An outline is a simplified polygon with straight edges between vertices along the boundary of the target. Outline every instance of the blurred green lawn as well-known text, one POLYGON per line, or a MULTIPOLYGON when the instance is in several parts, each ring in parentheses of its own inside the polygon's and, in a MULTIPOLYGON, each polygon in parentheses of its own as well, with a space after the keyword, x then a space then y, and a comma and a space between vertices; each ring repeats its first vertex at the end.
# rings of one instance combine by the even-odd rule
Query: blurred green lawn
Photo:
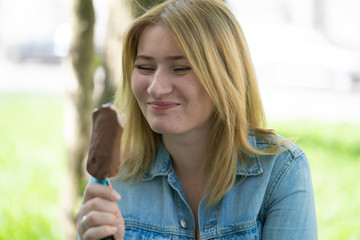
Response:
MULTIPOLYGON (((0 239, 29 240, 63 239, 58 217, 60 209, 59 203, 65 170, 65 151, 62 132, 63 112, 62 98, 58 96, 44 95, 11 95, 1 94, 0 99, 0 225, 0 239)), ((300 120, 293 122, 270 122, 269 127, 277 129, 278 133, 286 137, 298 137, 297 144, 303 148, 309 158, 311 166, 316 199, 319 230, 319 240, 339 240, 360 239, 360 227, 359 223, 360 209, 360 190, 358 181, 360 174, 360 125, 338 124, 329 124, 300 120)))
POLYGON ((30 239, 38 240, 55 239, 61 239, 62 234, 58 218, 60 211, 59 207, 60 191, 62 187, 65 168, 64 164, 65 160, 64 144, 62 134, 63 111, 61 97, 42 95, 7 95, 1 94, 0 99, 0 204, 0 239, 15 239, 19 240, 30 239))

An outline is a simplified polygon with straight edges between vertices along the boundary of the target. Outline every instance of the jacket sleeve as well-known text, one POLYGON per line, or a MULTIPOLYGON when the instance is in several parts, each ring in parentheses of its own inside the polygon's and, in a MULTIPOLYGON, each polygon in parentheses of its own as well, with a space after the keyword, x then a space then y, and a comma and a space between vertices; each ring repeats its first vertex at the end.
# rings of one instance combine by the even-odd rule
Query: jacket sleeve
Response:
POLYGON ((314 196, 310 168, 307 158, 300 148, 296 155, 290 151, 283 152, 282 154, 287 154, 286 161, 279 164, 278 170, 274 174, 266 194, 263 212, 263 219, 262 240, 281 240, 283 239, 304 240, 302 239, 311 240, 317 239, 317 227, 315 205, 314 196))

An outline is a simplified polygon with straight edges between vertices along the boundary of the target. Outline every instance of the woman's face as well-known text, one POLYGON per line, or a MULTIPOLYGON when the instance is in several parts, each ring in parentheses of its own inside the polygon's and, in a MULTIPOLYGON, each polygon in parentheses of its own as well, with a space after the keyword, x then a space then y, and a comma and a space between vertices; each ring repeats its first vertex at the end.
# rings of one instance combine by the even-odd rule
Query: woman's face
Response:
POLYGON ((132 89, 143 114, 153 131, 158 133, 168 135, 195 134, 210 130, 209 120, 214 110, 213 103, 191 68, 182 50, 177 44, 170 31, 164 26, 156 25, 145 28, 142 33, 139 40, 138 49, 132 74, 132 89))

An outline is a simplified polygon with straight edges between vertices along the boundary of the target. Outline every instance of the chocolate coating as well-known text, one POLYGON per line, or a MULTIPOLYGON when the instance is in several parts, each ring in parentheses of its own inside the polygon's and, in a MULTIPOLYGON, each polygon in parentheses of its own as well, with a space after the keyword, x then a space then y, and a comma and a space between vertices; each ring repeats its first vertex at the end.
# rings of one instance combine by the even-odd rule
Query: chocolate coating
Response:
POLYGON ((92 132, 86 168, 88 172, 94 177, 99 180, 103 180, 109 177, 116 175, 119 169, 121 161, 120 158, 120 146, 123 129, 120 124, 118 118, 118 113, 114 107, 110 105, 102 105, 99 109, 95 109, 92 116, 93 124, 92 132))

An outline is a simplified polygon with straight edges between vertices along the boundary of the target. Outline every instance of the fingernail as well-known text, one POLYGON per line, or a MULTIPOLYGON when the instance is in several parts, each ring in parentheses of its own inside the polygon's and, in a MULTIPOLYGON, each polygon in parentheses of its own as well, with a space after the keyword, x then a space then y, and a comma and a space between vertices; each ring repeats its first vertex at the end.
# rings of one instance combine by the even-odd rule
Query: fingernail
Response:
POLYGON ((117 228, 116 227, 112 227, 112 230, 115 232, 113 233, 117 232, 117 228))
POLYGON ((117 201, 121 199, 121 196, 115 191, 112 192, 112 197, 114 201, 117 201))

